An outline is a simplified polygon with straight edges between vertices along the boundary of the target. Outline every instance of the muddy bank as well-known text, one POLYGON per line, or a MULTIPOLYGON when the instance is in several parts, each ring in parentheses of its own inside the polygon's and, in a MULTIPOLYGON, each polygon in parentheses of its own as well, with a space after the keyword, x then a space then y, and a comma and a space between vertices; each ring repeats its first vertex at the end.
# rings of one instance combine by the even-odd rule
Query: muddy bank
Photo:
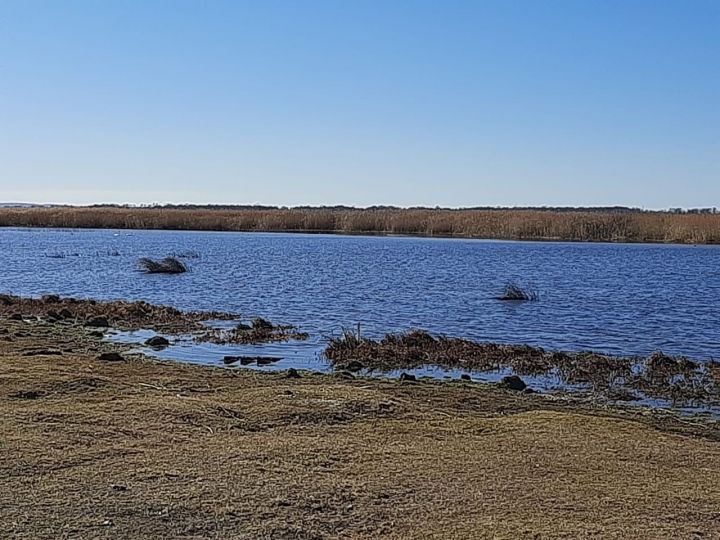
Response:
POLYGON ((392 371, 434 366, 469 372, 487 372, 509 369, 517 376, 540 376, 553 377, 567 385, 579 385, 612 398, 631 401, 643 398, 664 399, 676 404, 717 406, 720 402, 720 363, 699 363, 683 357, 673 357, 657 352, 646 358, 614 357, 591 352, 571 353, 544 350, 538 347, 481 343, 463 339, 432 335, 424 331, 416 330, 401 334, 389 334, 380 340, 360 339, 350 331, 330 340, 324 354, 336 369, 392 371))

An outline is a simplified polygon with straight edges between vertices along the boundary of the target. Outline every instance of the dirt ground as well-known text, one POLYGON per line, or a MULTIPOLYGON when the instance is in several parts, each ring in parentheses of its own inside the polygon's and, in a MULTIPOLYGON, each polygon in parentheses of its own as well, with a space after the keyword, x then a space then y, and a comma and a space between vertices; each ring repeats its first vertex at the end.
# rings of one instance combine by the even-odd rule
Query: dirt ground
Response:
POLYGON ((0 318, 0 538, 178 538, 269 539, 377 538, 720 538, 720 427, 710 421, 636 409, 607 409, 566 399, 521 394, 478 383, 347 379, 337 376, 300 373, 301 377, 167 363, 135 358, 114 362, 98 360, 98 353, 111 347, 83 327, 70 324, 15 321, 0 318))

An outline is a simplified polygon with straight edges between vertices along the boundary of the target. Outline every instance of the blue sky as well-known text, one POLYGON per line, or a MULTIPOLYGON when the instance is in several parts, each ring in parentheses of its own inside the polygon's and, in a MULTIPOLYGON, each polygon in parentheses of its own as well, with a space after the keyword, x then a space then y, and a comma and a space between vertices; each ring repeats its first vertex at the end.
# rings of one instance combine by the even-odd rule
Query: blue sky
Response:
POLYGON ((0 200, 47 202, 160 202, 465 206, 488 205, 632 205, 646 208, 720 206, 720 2, 713 0, 535 0, 459 1, 447 0, 265 1, 78 1, 0 0, 0 200))

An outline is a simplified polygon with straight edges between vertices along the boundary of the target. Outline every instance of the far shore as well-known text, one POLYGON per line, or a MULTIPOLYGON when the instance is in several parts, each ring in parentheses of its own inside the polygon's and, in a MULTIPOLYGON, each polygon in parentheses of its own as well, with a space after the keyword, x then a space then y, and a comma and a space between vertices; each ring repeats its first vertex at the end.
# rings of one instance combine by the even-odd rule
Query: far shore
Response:
POLYGON ((78 228, 83 229, 133 229, 199 231, 267 232, 290 233, 426 237, 498 240, 677 244, 720 244, 720 214, 709 210, 686 213, 672 212, 650 212, 628 209, 431 209, 317 207, 289 208, 245 207, 151 207, 147 208, 94 206, 90 207, 58 207, 0 208, 0 227, 78 228))

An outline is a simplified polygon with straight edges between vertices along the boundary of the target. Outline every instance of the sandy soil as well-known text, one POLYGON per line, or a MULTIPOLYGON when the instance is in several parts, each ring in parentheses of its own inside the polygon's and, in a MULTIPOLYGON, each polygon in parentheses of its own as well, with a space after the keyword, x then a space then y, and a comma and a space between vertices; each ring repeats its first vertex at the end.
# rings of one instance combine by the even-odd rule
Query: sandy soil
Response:
POLYGON ((409 382, 357 379, 301 373, 301 377, 165 363, 130 357, 118 363, 98 360, 98 352, 110 350, 90 329, 66 322, 0 321, 0 538, 279 538, 720 538, 720 428, 713 422, 650 411, 603 409, 575 401, 514 393, 488 385, 460 382, 409 382))

